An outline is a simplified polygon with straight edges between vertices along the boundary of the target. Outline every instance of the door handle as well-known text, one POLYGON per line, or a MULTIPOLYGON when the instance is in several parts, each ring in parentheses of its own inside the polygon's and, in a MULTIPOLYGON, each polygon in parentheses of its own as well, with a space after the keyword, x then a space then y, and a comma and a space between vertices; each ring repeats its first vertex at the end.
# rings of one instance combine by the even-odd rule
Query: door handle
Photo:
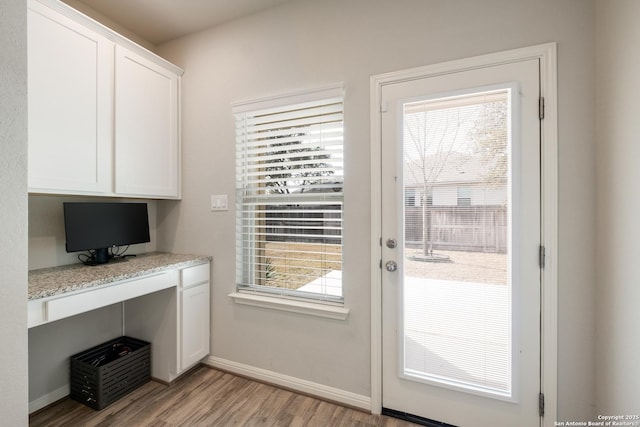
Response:
POLYGON ((385 265, 386 270, 390 272, 394 272, 396 271, 398 267, 396 262, 394 261, 387 261, 385 265))

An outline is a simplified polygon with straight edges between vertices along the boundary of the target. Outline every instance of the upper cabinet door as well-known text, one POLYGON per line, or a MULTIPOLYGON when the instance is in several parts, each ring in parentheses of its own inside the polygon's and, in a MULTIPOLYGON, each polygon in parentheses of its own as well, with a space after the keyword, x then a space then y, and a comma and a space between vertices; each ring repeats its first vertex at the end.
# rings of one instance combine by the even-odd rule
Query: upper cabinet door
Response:
POLYGON ((180 184, 179 107, 179 79, 176 74, 121 46, 116 46, 115 61, 115 192, 119 194, 140 197, 180 198, 180 184))
POLYGON ((30 192, 88 194, 100 194, 111 191, 112 92, 113 42, 37 2, 29 2, 28 18, 28 102, 29 129, 28 160, 28 183, 30 192))

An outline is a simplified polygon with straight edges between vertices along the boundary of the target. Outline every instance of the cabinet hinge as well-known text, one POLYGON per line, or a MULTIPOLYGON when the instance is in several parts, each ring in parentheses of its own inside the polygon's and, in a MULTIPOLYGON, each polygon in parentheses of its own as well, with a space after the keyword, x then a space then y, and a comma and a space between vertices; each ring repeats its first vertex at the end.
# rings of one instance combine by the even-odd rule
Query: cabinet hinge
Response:
POLYGON ((540 120, 544 119, 545 115, 545 102, 544 97, 540 97, 539 100, 539 118, 540 120))
POLYGON ((539 249, 539 266, 540 268, 544 268, 545 267, 546 255, 546 250, 544 246, 540 244, 539 249))
POLYGON ((539 403, 538 401, 539 407, 539 415, 540 417, 544 416, 545 406, 545 400, 544 395, 543 393, 539 393, 539 403))

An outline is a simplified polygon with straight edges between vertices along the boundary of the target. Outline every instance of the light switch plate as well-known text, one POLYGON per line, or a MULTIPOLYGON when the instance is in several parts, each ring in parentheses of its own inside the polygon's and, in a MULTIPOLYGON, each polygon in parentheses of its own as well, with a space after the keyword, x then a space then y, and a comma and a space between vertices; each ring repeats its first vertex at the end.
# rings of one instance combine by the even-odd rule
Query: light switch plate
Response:
POLYGON ((228 209, 228 197, 225 193, 224 195, 211 195, 211 211, 227 211, 228 209))

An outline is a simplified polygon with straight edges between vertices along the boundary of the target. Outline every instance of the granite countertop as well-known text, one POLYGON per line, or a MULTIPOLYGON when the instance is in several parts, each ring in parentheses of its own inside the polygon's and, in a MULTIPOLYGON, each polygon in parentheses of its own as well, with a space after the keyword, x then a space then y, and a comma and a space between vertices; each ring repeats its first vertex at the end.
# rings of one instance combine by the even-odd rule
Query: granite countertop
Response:
POLYGON ((118 261, 96 266, 86 266, 81 263, 29 271, 28 278, 28 300, 35 300, 102 285, 155 273, 174 268, 182 268, 210 261, 211 257, 198 255, 163 253, 155 253, 139 254, 135 257, 129 257, 122 261, 118 261))

